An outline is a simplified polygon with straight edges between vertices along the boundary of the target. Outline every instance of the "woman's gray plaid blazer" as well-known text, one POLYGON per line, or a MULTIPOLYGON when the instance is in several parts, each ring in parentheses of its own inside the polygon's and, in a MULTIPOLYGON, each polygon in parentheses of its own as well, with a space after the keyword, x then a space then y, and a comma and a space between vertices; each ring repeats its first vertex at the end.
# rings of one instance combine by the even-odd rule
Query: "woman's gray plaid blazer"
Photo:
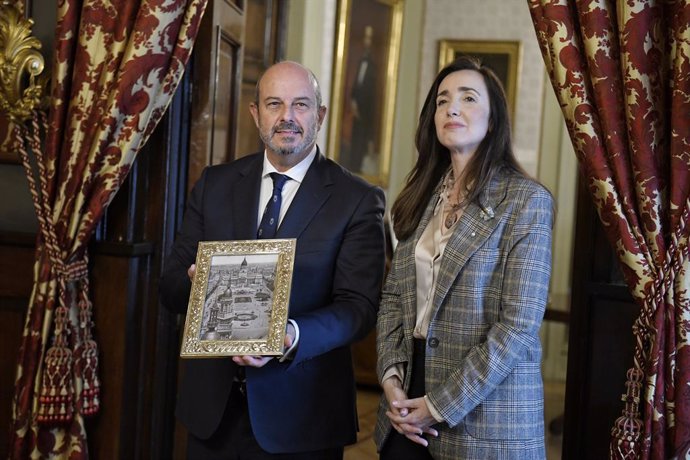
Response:
MULTIPOLYGON (((544 459, 543 383, 541 373, 541 347, 538 332, 546 306, 551 268, 553 201, 549 192, 539 184, 518 174, 505 172, 494 177, 479 203, 471 203, 464 212, 445 248, 434 294, 434 313, 428 330, 425 367, 426 395, 447 421, 434 426, 440 431, 438 438, 428 437, 430 451, 435 460, 544 459)), ((431 199, 414 235, 399 243, 394 256, 391 270, 384 287, 377 325, 378 376, 395 363, 412 363, 413 333, 416 316, 415 245, 430 219, 438 196, 438 190, 431 199)), ((391 428, 385 413, 387 403, 384 396, 380 404, 376 435, 377 447, 381 448, 391 428)), ((406 372, 404 388, 409 389, 410 372, 406 372)))

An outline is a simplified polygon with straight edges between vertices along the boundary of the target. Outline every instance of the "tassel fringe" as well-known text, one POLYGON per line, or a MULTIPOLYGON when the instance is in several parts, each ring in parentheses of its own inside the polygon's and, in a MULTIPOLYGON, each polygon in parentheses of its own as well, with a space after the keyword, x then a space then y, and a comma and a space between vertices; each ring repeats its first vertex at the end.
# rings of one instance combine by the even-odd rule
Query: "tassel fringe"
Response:
POLYGON ((623 415, 617 419, 611 432, 612 436, 610 447, 610 459, 615 460, 638 460, 641 450, 640 440, 643 428, 642 423, 637 414, 640 401, 640 394, 642 387, 643 372, 640 369, 632 368, 627 371, 626 394, 622 395, 621 400, 625 402, 625 407, 623 411, 623 415))
MULTIPOLYGON (((46 352, 45 365, 39 399, 37 421, 43 424, 62 424, 71 421, 74 414, 74 390, 72 370, 72 352, 67 346, 66 334, 68 329, 62 329, 57 333, 54 345, 46 352)), ((66 314, 63 306, 57 309, 57 316, 63 318, 56 318, 56 322, 65 320, 66 314)))

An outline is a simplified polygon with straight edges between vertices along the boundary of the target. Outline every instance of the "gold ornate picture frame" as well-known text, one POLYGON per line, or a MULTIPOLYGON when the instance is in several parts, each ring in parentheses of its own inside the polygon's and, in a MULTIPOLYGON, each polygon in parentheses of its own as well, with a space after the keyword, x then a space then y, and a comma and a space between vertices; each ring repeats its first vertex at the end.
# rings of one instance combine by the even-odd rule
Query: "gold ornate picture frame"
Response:
POLYGON ((281 356, 283 352, 296 243, 295 239, 211 241, 199 243, 196 261, 196 271, 191 290, 180 355, 184 358, 196 358, 247 355, 281 356))
POLYGON ((440 40, 439 49, 439 70, 461 55, 475 56, 494 71, 503 84, 505 90, 511 117, 513 120, 515 115, 516 99, 518 84, 519 69, 521 60, 521 45, 519 41, 489 41, 467 40, 440 40))
POLYGON ((397 77, 402 30, 403 10, 403 0, 342 0, 338 2, 337 25, 328 143, 328 156, 375 185, 387 186, 391 158, 397 77))

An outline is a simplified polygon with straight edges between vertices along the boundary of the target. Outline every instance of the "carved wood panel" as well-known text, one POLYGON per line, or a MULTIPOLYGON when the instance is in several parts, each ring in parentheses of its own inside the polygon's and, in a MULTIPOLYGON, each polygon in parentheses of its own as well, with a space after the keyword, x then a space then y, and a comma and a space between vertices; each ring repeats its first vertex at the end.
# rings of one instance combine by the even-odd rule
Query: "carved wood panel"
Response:
POLYGON ((9 452, 9 429, 11 421, 11 408, 14 391, 14 380, 16 376, 17 355, 21 342, 25 312, 27 308, 32 287, 34 254, 34 239, 33 235, 3 233, 0 236, 0 370, 0 428, 0 454, 9 452))
POLYGON ((194 49, 192 70, 193 82, 192 107, 188 189, 196 182, 207 165, 231 161, 234 157, 234 147, 236 140, 236 133, 242 52, 242 45, 244 37, 244 12, 238 5, 220 0, 211 0, 208 5, 198 33, 194 49))

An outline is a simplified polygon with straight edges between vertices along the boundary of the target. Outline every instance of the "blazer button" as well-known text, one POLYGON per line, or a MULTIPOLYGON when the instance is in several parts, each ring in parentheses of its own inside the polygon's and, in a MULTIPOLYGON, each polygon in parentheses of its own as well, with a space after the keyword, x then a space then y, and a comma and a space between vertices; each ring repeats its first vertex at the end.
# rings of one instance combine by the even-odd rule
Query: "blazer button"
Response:
POLYGON ((432 348, 436 348, 439 346, 439 342, 440 343, 438 338, 432 337, 433 338, 429 338, 428 343, 429 347, 432 348))

